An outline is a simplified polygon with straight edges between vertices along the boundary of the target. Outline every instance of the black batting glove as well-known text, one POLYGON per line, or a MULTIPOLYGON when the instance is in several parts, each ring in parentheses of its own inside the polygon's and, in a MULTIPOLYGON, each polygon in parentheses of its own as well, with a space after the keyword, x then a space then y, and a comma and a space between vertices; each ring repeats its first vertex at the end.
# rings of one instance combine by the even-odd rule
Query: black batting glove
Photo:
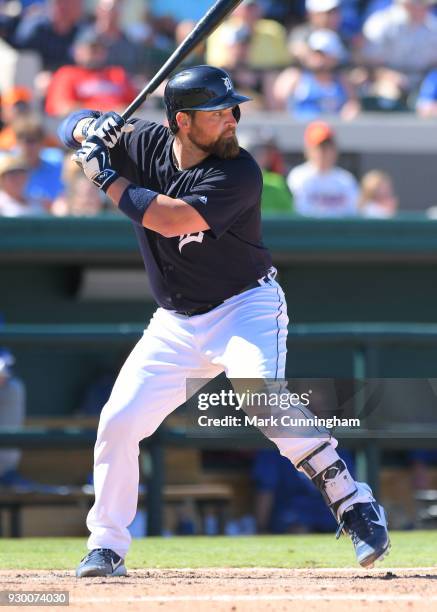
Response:
POLYGON ((95 136, 93 136, 83 142, 81 148, 76 151, 71 159, 81 166, 86 176, 97 186, 105 193, 109 187, 120 175, 111 167, 109 152, 103 141, 95 136))

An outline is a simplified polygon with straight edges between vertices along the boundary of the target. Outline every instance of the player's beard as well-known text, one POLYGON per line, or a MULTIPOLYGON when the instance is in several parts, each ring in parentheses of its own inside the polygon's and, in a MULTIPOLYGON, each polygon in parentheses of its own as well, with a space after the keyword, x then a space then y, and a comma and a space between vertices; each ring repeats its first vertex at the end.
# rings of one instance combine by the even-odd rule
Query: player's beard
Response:
POLYGON ((240 149, 237 137, 234 132, 231 136, 224 137, 223 135, 213 142, 206 144, 200 141, 192 134, 188 134, 188 137, 194 145, 204 152, 214 155, 222 159, 235 159, 239 154, 240 149))

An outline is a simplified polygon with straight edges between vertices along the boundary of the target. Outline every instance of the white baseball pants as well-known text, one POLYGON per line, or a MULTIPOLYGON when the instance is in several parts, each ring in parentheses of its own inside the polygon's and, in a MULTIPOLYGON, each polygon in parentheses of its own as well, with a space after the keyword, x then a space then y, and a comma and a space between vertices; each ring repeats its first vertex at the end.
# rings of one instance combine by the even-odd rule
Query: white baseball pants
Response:
MULTIPOLYGON (((87 526, 91 534, 88 540, 88 548, 110 548, 124 558, 129 549, 131 538, 128 527, 135 517, 138 500, 139 470, 139 441, 152 434, 169 414, 186 401, 186 378, 213 378, 224 371, 228 378, 280 379, 285 376, 286 346, 288 319, 284 294, 279 284, 272 279, 270 282, 230 298, 210 312, 200 315, 188 317, 160 308, 156 311, 142 337, 134 348, 121 370, 108 401, 102 410, 95 444, 94 469, 95 502, 87 517, 87 526)), ((295 464, 328 439, 315 431, 312 437, 272 438, 279 450, 295 464)), ((330 442, 334 449, 338 442, 331 437, 330 442)))

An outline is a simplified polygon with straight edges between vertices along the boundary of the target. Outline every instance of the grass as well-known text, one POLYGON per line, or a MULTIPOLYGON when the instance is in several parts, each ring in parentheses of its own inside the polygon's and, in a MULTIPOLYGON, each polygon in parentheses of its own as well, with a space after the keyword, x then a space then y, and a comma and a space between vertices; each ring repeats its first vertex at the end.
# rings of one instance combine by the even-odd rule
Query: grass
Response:
MULTIPOLYGON (((351 543, 344 535, 337 543, 333 535, 285 535, 287 536, 204 537, 149 538, 134 540, 127 559, 128 568, 241 567, 272 567, 285 568, 326 567, 355 567, 356 563, 351 543)), ((73 569, 86 552, 86 540, 81 538, 27 538, 23 539, 0 539, 0 569, 73 569)), ((394 567, 437 566, 437 560, 434 531, 412 531, 407 532, 391 532, 392 549, 388 558, 379 566, 394 567)))

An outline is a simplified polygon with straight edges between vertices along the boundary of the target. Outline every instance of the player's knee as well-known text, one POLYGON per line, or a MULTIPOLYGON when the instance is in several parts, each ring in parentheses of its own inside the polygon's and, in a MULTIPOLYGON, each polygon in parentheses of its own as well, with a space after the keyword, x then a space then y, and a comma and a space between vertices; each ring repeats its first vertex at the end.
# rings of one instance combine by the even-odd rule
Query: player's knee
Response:
POLYGON ((133 422, 132 413, 127 409, 120 409, 116 410, 111 404, 106 404, 101 414, 98 430, 98 439, 110 442, 116 441, 117 442, 133 438, 135 433, 135 427, 133 422))
POLYGON ((162 418, 153 418, 153 414, 145 416, 140 406, 134 403, 121 407, 115 406, 108 401, 101 413, 97 436, 99 440, 104 440, 110 443, 122 443, 126 441, 137 443, 141 440, 153 434, 161 423, 162 418))

